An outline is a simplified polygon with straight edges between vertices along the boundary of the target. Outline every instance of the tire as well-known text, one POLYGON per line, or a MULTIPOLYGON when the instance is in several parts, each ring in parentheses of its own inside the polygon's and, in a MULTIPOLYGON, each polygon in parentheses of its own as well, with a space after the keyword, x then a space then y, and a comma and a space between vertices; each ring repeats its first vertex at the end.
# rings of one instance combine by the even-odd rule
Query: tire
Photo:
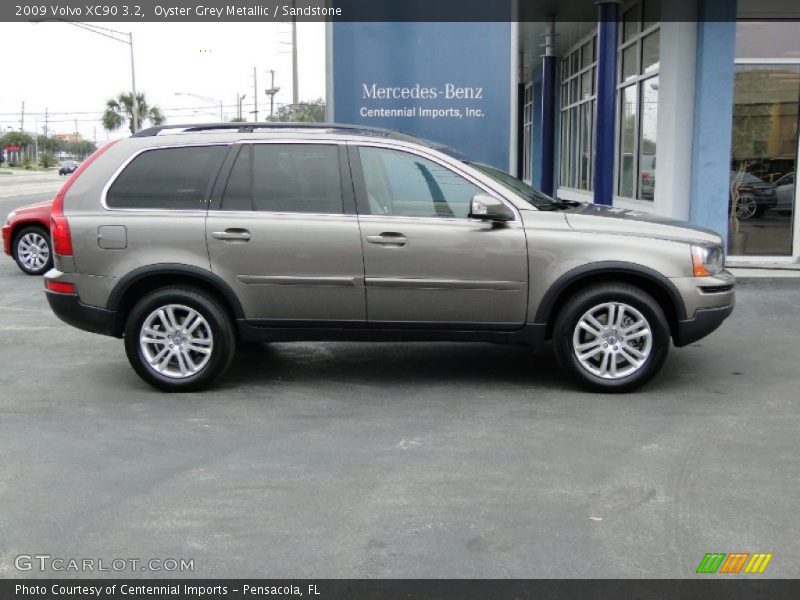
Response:
POLYGON ((39 226, 32 225, 23 228, 15 235, 12 245, 12 256, 20 270, 27 275, 36 276, 41 275, 53 267, 53 256, 52 245, 49 232, 39 226))
POLYGON ((634 286, 620 283, 596 285, 578 292, 568 300, 558 315, 553 329, 553 346, 558 363, 574 377, 586 389, 598 392, 628 392, 639 388, 655 376, 665 361, 670 345, 669 325, 661 307, 649 294, 634 286), (621 325, 606 329, 610 306, 614 306, 614 320, 620 316, 620 307, 624 307, 621 325), (622 328, 633 326, 634 322, 640 324, 631 330, 627 338, 618 339, 622 328), (576 347, 583 351, 583 361, 579 359, 576 347), (586 326, 598 331, 600 335, 594 335, 586 326))
POLYGON ((183 287, 169 287, 155 290, 137 302, 127 319, 124 334, 125 349, 129 362, 140 377, 155 388, 168 392, 184 392, 201 390, 208 387, 227 370, 233 359, 236 349, 236 339, 232 320, 228 313, 213 297, 198 289, 183 287), (143 340, 145 327, 149 328, 148 343, 143 340), (179 326, 178 331, 173 331, 176 322, 179 326))

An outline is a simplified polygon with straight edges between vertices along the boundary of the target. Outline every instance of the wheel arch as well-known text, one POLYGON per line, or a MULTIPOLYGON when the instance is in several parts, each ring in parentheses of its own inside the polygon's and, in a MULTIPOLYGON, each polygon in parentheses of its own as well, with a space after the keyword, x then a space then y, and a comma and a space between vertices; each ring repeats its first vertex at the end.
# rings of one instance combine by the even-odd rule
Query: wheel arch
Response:
POLYGON ((112 334, 121 338, 127 318, 136 302, 149 292, 162 287, 175 286, 189 286, 212 294, 230 314, 235 322, 245 317, 241 304, 232 289, 222 278, 207 270, 195 266, 178 264, 156 264, 139 268, 129 273, 118 282, 112 290, 106 306, 107 310, 114 311, 115 316, 112 334))
POLYGON ((10 233, 10 238, 12 246, 16 246, 17 239, 20 232, 26 228, 31 227, 35 227, 41 230, 50 238, 50 232, 49 223, 47 224, 37 219, 29 219, 31 220, 20 221, 13 224, 10 233))
POLYGON ((638 287, 652 296, 665 312, 673 339, 677 331, 678 321, 686 319, 686 310, 682 297, 672 282, 665 276, 646 266, 618 261, 605 261, 577 267, 560 276, 547 291, 540 302, 535 315, 535 323, 546 324, 546 338, 550 340, 558 310, 566 299, 581 290, 598 283, 625 283, 638 287))

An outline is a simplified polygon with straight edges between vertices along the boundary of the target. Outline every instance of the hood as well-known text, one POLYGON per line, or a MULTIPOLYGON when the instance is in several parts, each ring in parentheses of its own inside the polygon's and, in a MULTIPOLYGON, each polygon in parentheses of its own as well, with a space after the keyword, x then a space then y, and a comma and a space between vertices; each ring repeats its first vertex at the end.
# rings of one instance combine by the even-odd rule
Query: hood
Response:
POLYGON ((722 240, 718 233, 711 230, 694 226, 689 223, 639 211, 583 203, 564 212, 568 225, 577 231, 594 231, 602 233, 626 234, 692 243, 711 243, 722 244, 722 240))
POLYGON ((13 209, 16 215, 17 214, 28 212, 38 212, 42 209, 51 207, 53 203, 53 199, 28 205, 13 209))

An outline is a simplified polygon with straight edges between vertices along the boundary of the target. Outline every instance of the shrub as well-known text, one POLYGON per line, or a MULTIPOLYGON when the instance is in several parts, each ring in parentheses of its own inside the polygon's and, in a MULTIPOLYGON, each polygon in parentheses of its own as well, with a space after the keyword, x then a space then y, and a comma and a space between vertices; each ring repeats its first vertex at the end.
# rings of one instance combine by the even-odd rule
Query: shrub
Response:
POLYGON ((56 160, 55 155, 49 152, 41 153, 39 160, 39 164, 44 168, 48 168, 52 167, 56 165, 56 160))

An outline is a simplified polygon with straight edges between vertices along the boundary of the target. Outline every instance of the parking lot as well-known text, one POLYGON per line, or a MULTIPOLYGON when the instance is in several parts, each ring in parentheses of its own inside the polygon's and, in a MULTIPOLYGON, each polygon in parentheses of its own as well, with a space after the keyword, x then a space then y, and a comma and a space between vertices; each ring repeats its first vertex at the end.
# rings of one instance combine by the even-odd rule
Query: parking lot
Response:
MULTIPOLYGON (((5 255, 0 269, 0 577, 39 577, 42 572, 16 570, 14 556, 37 553, 66 558, 194 559, 194 577, 691 577, 706 552, 773 552, 765 577, 800 576, 800 442, 800 350, 800 286, 797 279, 742 281, 734 315, 711 337, 671 354, 661 374, 641 392, 629 395, 597 395, 577 391, 549 354, 534 356, 526 348, 476 344, 274 344, 242 350, 229 373, 212 392, 170 396, 148 388, 129 367, 120 341, 78 331, 59 322, 48 309, 39 278, 25 277, 5 255)), ((11 195, 0 198, 0 215, 40 197, 11 195)), ((179 576, 187 573, 132 572, 123 576, 179 576)))

